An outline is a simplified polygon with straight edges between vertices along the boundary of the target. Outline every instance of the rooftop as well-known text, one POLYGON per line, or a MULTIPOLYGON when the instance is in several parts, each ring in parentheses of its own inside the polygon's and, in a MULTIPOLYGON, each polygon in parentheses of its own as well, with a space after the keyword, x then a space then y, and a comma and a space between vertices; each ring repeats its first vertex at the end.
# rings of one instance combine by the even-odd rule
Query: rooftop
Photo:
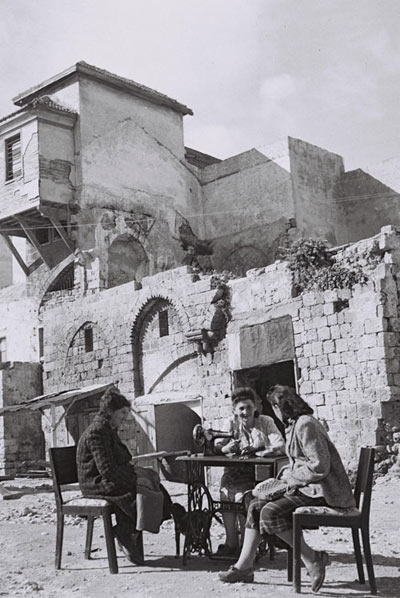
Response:
POLYGON ((24 106, 36 98, 72 80, 75 80, 80 77, 86 77, 112 86, 131 94, 144 99, 155 104, 166 106, 183 115, 187 114, 192 115, 193 113, 191 109, 175 100, 157 91, 129 79, 117 75, 89 64, 82 60, 71 67, 43 82, 17 95, 13 100, 14 104, 20 106, 24 106))
POLYGON ((55 102, 47 96, 43 96, 41 97, 35 98, 20 109, 1 118, 0 119, 0 123, 4 122, 24 112, 27 112, 33 109, 43 108, 46 110, 65 113, 70 114, 77 114, 74 111, 60 104, 55 102))

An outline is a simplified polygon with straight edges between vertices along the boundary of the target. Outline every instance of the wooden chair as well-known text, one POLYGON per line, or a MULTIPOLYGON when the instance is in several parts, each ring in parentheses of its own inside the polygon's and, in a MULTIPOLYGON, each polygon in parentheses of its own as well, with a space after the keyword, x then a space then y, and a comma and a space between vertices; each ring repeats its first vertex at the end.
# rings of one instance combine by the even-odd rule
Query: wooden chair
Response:
MULTIPOLYGON (((61 486, 78 482, 76 459, 76 446, 50 448, 50 460, 57 512, 56 552, 55 557, 55 566, 57 570, 61 568, 64 522, 64 515, 73 515, 87 518, 87 526, 85 548, 85 558, 90 560, 94 521, 97 516, 103 518, 108 560, 110 573, 114 574, 118 573, 118 567, 113 533, 111 516, 114 511, 113 505, 107 501, 102 499, 80 497, 64 502, 61 486)), ((140 535, 139 542, 139 548, 143 551, 142 538, 140 535)))
MULTIPOLYGON (((303 528, 313 528, 321 526, 351 528, 359 582, 364 585, 365 581, 359 534, 360 529, 371 594, 376 594, 377 590, 370 547, 369 528, 369 522, 375 449, 363 447, 360 454, 354 493, 357 509, 342 512, 324 507, 302 507, 293 512, 293 585, 295 592, 299 593, 301 589, 301 571, 300 548, 301 533, 303 528)), ((288 566, 292 556, 289 552, 288 566)), ((292 577, 288 569, 288 578, 292 577)))

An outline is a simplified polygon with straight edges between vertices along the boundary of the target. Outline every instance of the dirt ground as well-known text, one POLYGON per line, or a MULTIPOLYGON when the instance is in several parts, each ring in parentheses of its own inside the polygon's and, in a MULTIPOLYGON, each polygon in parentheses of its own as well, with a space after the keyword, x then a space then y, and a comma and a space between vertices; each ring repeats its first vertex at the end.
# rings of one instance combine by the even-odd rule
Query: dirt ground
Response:
MULTIPOLYGON (((90 562, 83 559, 85 524, 78 519, 70 519, 65 529, 62 571, 54 571, 55 529, 55 507, 49 480, 14 480, 0 484, 10 490, 22 490, 23 496, 16 500, 0 500, 0 596, 10 596, 34 594, 43 598, 62 598, 77 597, 98 598, 107 597, 154 598, 168 596, 172 598, 187 598, 191 596, 214 596, 219 598, 246 597, 278 597, 293 596, 292 589, 286 578, 286 552, 278 551, 275 561, 270 562, 267 555, 259 561, 254 584, 223 584, 218 580, 217 572, 226 569, 230 563, 193 556, 183 568, 181 559, 174 559, 175 548, 172 522, 165 522, 159 535, 145 534, 144 540, 146 564, 140 568, 131 564, 119 553, 118 560, 120 571, 118 575, 109 575, 101 522, 96 523, 93 544, 95 551, 90 562)), ((371 519, 371 539, 379 596, 390 598, 400 597, 400 478, 379 478, 374 486, 371 519)), ((332 560, 320 595, 332 597, 340 596, 363 597, 369 595, 368 585, 362 586, 357 582, 350 530, 322 529, 308 532, 309 542, 316 548, 328 550, 332 560)), ((174 500, 186 504, 184 485, 167 484, 174 500)), ((222 526, 215 522, 212 531, 213 548, 223 539, 222 526)), ((309 582, 303 568, 303 596, 311 595, 309 582)))

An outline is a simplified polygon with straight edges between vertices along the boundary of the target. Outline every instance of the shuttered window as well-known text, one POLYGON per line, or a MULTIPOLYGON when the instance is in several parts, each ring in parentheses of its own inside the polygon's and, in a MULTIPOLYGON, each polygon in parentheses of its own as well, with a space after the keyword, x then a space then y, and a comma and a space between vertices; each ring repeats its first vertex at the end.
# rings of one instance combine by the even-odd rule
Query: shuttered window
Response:
POLYGON ((22 172, 21 147, 21 142, 20 135, 17 135, 11 138, 10 138, 5 141, 6 172, 6 179, 7 181, 15 179, 21 176, 22 172))

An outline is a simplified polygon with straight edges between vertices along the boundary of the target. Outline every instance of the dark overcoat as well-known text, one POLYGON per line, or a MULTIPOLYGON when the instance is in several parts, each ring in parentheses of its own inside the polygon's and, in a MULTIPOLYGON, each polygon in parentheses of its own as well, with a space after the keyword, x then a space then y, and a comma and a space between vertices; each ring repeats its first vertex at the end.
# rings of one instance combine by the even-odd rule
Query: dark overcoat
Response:
POLYGON ((128 449, 121 440, 106 418, 100 415, 96 415, 93 421, 84 432, 79 441, 77 449, 77 460, 78 480, 83 496, 104 498, 114 504, 136 522, 136 511, 135 507, 136 491, 136 476, 133 465, 129 462, 132 458, 128 449))

